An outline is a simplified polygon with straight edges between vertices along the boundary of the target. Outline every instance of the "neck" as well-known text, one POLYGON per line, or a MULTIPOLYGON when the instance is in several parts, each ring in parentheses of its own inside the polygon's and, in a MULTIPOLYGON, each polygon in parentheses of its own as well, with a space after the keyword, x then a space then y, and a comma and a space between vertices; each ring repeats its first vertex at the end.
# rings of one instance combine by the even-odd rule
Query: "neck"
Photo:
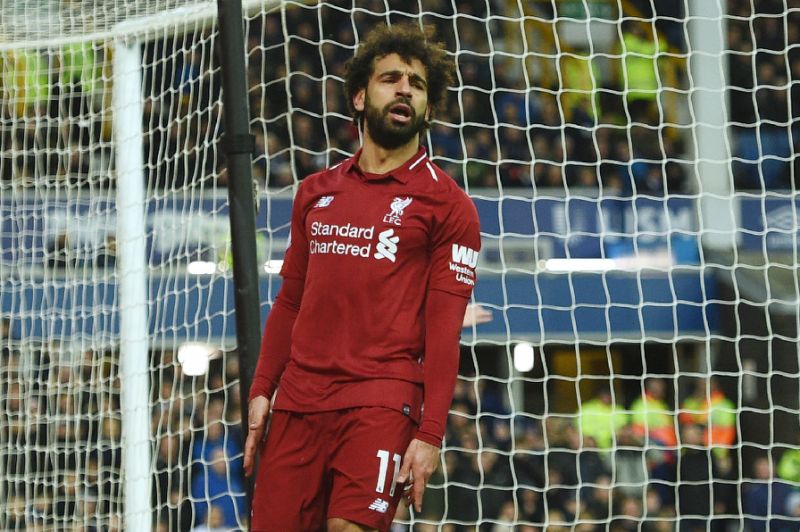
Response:
POLYGON ((407 144, 394 149, 387 149, 378 145, 370 138, 368 134, 365 134, 365 138, 358 163, 361 169, 369 173, 382 174, 389 172, 401 166, 412 157, 415 155, 419 148, 419 135, 415 135, 407 144))

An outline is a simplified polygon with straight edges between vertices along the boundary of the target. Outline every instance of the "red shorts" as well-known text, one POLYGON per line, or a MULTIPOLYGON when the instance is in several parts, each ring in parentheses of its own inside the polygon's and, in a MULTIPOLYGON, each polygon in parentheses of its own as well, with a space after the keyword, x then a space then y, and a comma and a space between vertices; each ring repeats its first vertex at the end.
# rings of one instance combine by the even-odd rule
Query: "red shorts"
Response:
POLYGON ((266 441, 263 447, 254 491, 251 531, 309 532, 325 530, 327 518, 340 518, 379 530, 387 530, 390 526, 404 487, 394 482, 406 449, 418 427, 412 419, 395 410, 379 407, 366 407, 318 413, 273 412, 266 441))

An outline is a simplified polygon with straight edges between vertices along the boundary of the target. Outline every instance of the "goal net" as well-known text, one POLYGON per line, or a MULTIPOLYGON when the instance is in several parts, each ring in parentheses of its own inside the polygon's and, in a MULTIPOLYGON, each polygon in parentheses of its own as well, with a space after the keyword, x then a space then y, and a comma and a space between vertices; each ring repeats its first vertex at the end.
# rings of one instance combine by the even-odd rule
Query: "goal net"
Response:
MULTIPOLYGON (((250 126, 257 142, 252 171, 259 190, 258 238, 263 315, 276 295, 294 188, 306 175, 355 153, 359 140, 343 99, 343 65, 372 25, 408 21, 433 26, 457 65, 458 81, 424 139, 433 159, 467 190, 479 210, 483 239, 474 299, 492 318, 463 329, 461 367, 439 469, 429 484, 420 514, 401 506, 394 525, 397 530, 755 530, 791 528, 800 514, 800 475, 796 159, 800 110, 800 7, 795 2, 603 0, 488 0, 484 2, 339 0, 318 2, 244 2, 250 126)), ((225 162, 220 148, 221 76, 215 2, 53 2, 0 4, 0 221, 3 336, 0 370, 0 529, 246 529, 238 364, 233 317, 225 162)))
MULTIPOLYGON (((166 0, 155 2, 3 2, 0 6, 0 183, 2 330, 0 453, 0 530, 188 530, 195 527, 242 529, 247 523, 242 472, 241 405, 234 329, 226 176, 219 146, 221 101, 216 3, 166 0)), ((270 2, 245 3, 248 9, 268 9, 270 2)))

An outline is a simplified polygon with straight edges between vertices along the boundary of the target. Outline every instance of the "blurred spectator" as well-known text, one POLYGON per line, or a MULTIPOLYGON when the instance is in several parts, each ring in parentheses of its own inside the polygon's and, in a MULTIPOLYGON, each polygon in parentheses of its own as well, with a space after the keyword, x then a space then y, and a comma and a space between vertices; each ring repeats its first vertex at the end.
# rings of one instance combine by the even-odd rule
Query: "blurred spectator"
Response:
POLYGON ((496 166, 498 155, 491 135, 489 131, 485 129, 480 129, 473 135, 465 140, 466 157, 465 176, 466 183, 473 187, 483 187, 496 188, 498 185, 498 180, 496 166))
POLYGON ((235 527, 243 515, 244 505, 241 435, 238 428, 231 426, 225 422, 227 416, 224 399, 217 397, 208 401, 204 416, 198 416, 196 433, 200 436, 195 439, 191 452, 193 468, 191 486, 194 501, 195 518, 202 523, 208 511, 208 504, 215 501, 224 508, 224 524, 228 527, 235 527))
POLYGON ((623 23, 621 48, 622 60, 619 83, 624 93, 628 114, 631 122, 637 122, 647 124, 655 124, 659 114, 657 103, 661 77, 659 73, 659 60, 667 50, 667 44, 665 40, 652 32, 652 26, 642 21, 628 19, 623 23))
POLYGON ((680 409, 679 420, 682 425, 696 425, 703 430, 703 442, 714 450, 715 455, 721 458, 728 456, 730 448, 736 440, 736 406, 724 395, 717 378, 698 378, 693 393, 684 400, 680 409))
POLYGON ((780 478, 794 484, 796 489, 800 489, 800 435, 797 435, 793 447, 787 447, 783 452, 777 466, 777 473, 780 478))
POLYGON ((620 493, 630 497, 637 497, 642 500, 644 496, 644 488, 648 480, 648 474, 642 438, 636 434, 631 425, 626 425, 617 432, 617 446, 614 451, 613 458, 615 484, 618 488, 620 493))
POLYGON ((447 478, 450 483, 447 490, 447 512, 445 516, 445 522, 459 521, 471 525, 476 525, 479 515, 479 496, 478 485, 480 485, 481 475, 476 441, 469 439, 462 444, 464 450, 460 452, 449 451, 444 453, 445 461, 449 473, 447 478))
POLYGON ((491 532, 514 532, 515 529, 514 524, 516 511, 515 506, 513 501, 508 501, 503 504, 498 513, 497 520, 498 520, 490 529, 491 532))
POLYGON ((93 260, 93 267, 101 269, 112 269, 116 266, 117 246, 116 237, 112 234, 107 234, 103 243, 98 250, 96 250, 93 260))
POLYGON ((216 503, 209 504, 209 510, 204 522, 192 528, 190 532, 223 532, 231 529, 231 525, 226 524, 225 513, 226 509, 223 505, 216 503))
POLYGON ((611 476, 607 473, 598 477, 595 482, 588 485, 583 489, 585 504, 585 513, 591 516, 592 519, 601 522, 607 520, 612 513, 612 505, 613 501, 612 492, 612 483, 611 476))
POLYGON ((567 122, 574 124, 580 124, 586 127, 592 127, 600 114, 599 89, 603 83, 602 76, 597 60, 588 49, 577 49, 568 54, 559 55, 559 70, 561 74, 561 88, 559 102, 564 111, 567 122))
POLYGON ((513 500, 514 483, 510 456, 486 449, 480 453, 480 466, 483 477, 483 486, 479 493, 480 497, 480 503, 484 516, 496 517, 500 515, 503 507, 513 500))
POLYGON ((749 33, 749 27, 745 24, 740 24, 733 20, 728 26, 728 50, 729 91, 730 111, 729 118, 735 126, 755 124, 755 107, 753 101, 752 91, 754 86, 754 80, 752 64, 752 52, 753 48, 749 33))
POLYGON ((617 532, 639 532, 643 515, 643 511, 641 499, 631 497, 621 499, 619 506, 611 521, 610 530, 617 532))
POLYGON ((676 418, 674 410, 669 407, 666 401, 666 382, 660 378, 647 378, 644 382, 642 393, 631 405, 631 427, 637 438, 641 438, 644 446, 647 450, 645 455, 649 480, 654 483, 662 499, 671 503, 674 497, 674 492, 670 485, 675 479, 675 449, 677 445, 677 437, 675 432, 676 418))
POLYGON ((598 449, 605 450, 612 449, 616 444, 616 433, 628 423, 628 412, 614 404, 610 388, 604 385, 597 389, 595 397, 582 403, 578 412, 580 425, 583 436, 591 439, 598 449))
POLYGON ((223 446, 215 446, 211 451, 206 462, 194 473, 191 485, 191 493, 194 504, 195 517, 197 522, 206 522, 210 513, 215 506, 221 510, 222 515, 221 524, 227 528, 236 528, 244 518, 244 491, 241 474, 236 474, 229 469, 229 464, 231 457, 227 456, 223 446))
POLYGON ((3 75, 0 79, 0 88, 2 88, 3 100, 8 103, 11 114, 16 117, 43 114, 42 108, 47 106, 51 85, 49 63, 50 57, 40 50, 24 49, 4 54, 4 62, 3 75))
POLYGON ((242 450, 241 445, 242 439, 238 428, 225 422, 228 415, 225 406, 225 400, 220 397, 209 399, 206 410, 201 417, 199 413, 196 422, 196 430, 203 431, 199 434, 203 437, 195 439, 192 449, 192 459, 195 464, 206 464, 211 463, 211 456, 219 449, 223 450, 225 462, 230 469, 230 475, 240 479, 242 475, 242 450))
POLYGON ((745 523, 750 532, 783 532, 796 531, 796 520, 789 518, 788 507, 792 486, 786 482, 774 477, 771 458, 762 456, 753 461, 752 481, 750 477, 742 483, 742 509, 745 516, 745 523))
POLYGON ((541 491, 528 488, 518 490, 519 512, 519 521, 537 525, 541 525, 544 521, 544 505, 541 491))
POLYGON ((516 451, 512 457, 513 465, 518 485, 528 488, 543 487, 545 482, 544 475, 544 466, 545 444, 543 435, 539 426, 533 423, 515 423, 515 439, 514 444, 516 451))
POLYGON ((177 523, 180 512, 180 506, 171 507, 176 495, 180 501, 186 494, 187 488, 185 479, 188 456, 186 449, 181 446, 179 435, 167 432, 162 435, 157 442, 155 462, 155 468, 153 497, 154 507, 163 509, 161 519, 168 523, 177 523))
POLYGON ((719 477, 714 470, 714 463, 704 440, 703 431, 697 424, 687 424, 681 426, 681 446, 678 462, 678 491, 676 505, 677 513, 680 517, 680 524, 679 528, 681 532, 701 532, 708 529, 710 519, 715 505, 714 500, 715 493, 712 486, 712 479, 719 477))
POLYGON ((765 60, 759 64, 757 69, 755 94, 757 122, 750 127, 740 128, 737 132, 736 156, 741 160, 735 165, 737 182, 740 187, 769 190, 788 187, 789 163, 792 148, 788 125, 787 78, 778 74, 774 62, 765 60))
POLYGON ((673 447, 677 445, 677 439, 675 433, 675 425, 674 412, 666 403, 666 384, 664 380, 659 378, 647 378, 644 383, 642 394, 631 405, 631 421, 634 432, 639 437, 644 438, 646 444, 651 445, 673 447))
POLYGON ((48 245, 47 256, 47 264, 52 268, 66 268, 73 260, 74 250, 73 250, 69 240, 69 236, 65 233, 58 233, 48 245))

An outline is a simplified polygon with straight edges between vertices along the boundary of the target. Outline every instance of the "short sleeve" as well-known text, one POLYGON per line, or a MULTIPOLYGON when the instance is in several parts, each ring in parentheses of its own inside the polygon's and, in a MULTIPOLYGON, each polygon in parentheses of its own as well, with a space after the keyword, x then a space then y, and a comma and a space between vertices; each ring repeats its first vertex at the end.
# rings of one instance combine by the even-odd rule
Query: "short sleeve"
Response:
POLYGON ((432 237, 431 274, 429 284, 429 289, 442 291, 469 298, 476 283, 476 266, 481 245, 480 238, 480 226, 476 208, 465 194, 457 200, 444 220, 434 227, 432 237))
POLYGON ((289 240, 280 273, 283 278, 288 278, 304 280, 306 276, 306 272, 308 264, 308 244, 305 226, 305 220, 307 211, 303 184, 301 183, 293 202, 290 229, 289 240))

